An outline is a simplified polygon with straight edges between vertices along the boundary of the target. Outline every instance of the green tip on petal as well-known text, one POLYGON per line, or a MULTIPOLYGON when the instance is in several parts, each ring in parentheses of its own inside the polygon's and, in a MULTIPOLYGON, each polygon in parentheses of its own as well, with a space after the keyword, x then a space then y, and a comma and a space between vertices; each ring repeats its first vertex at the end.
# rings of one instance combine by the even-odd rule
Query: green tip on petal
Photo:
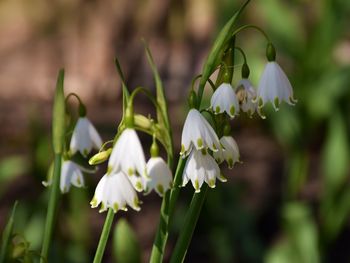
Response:
POLYGON ((214 144, 213 143, 212 147, 214 151, 217 151, 218 150, 216 145, 214 144))
POLYGON ((235 114, 235 108, 236 107, 232 106, 230 108, 230 113, 233 117, 235 114))
POLYGON ((88 156, 89 152, 87 149, 84 149, 83 152, 84 157, 88 156))
POLYGON ((207 153, 206 149, 201 149, 201 151, 202 155, 206 155, 207 153))
POLYGON ((194 185, 196 192, 195 190, 196 193, 200 192, 200 189, 198 180, 195 180, 195 187, 194 185))
POLYGON ((102 201, 101 204, 99 212, 100 213, 106 210, 106 209, 105 205, 102 201))
POLYGON ((277 96, 276 98, 275 98, 273 103, 276 110, 277 112, 279 109, 279 100, 277 96))
POLYGON ((185 147, 183 143, 181 146, 180 156, 181 154, 182 156, 185 152, 185 147))
POLYGON ((112 172, 112 168, 110 165, 109 167, 108 165, 106 174, 108 175, 112 172))
POLYGON ((220 107, 218 106, 216 106, 215 111, 216 114, 219 114, 220 112, 220 107))
POLYGON ((209 181, 209 187, 211 188, 215 188, 215 181, 216 180, 212 179, 210 180, 209 181))
POLYGON ((164 187, 160 184, 157 185, 157 190, 160 195, 163 195, 164 193, 164 187))
POLYGON ((234 164, 233 160, 234 159, 230 158, 227 160, 229 168, 232 169, 234 164))
POLYGON ((94 196, 93 198, 90 202, 91 207, 93 208, 97 207, 98 203, 96 198, 94 196))
POLYGON ((117 202, 113 204, 113 210, 115 214, 119 209, 119 205, 117 202))
POLYGON ((200 148, 204 147, 203 146, 203 141, 200 137, 198 140, 197 138, 197 146, 200 148))
POLYGON ((134 174, 134 170, 132 168, 128 168, 128 172, 127 170, 129 176, 132 176, 134 174))
POLYGON ((139 181, 137 181, 135 186, 138 191, 139 191, 143 190, 143 187, 141 182, 139 181))
POLYGON ((141 209, 139 205, 139 201, 137 197, 135 197, 133 201, 133 208, 137 211, 139 211, 141 209))

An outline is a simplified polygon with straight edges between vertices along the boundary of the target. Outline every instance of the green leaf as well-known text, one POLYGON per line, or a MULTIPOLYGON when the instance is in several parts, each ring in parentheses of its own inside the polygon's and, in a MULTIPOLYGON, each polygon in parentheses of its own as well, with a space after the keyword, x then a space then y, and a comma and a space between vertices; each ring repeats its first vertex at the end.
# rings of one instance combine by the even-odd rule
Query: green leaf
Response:
POLYGON ((141 262, 141 256, 140 247, 134 232, 125 219, 120 218, 116 226, 114 231, 113 242, 113 253, 115 258, 117 262, 122 263, 134 263, 141 262))
POLYGON ((115 64, 117 71, 122 83, 123 102, 123 119, 125 114, 125 113, 128 102, 129 96, 130 95, 126 85, 124 75, 122 71, 121 66, 118 59, 116 57, 115 60, 115 64))
POLYGON ((298 262, 297 259, 293 253, 293 250, 289 241, 287 239, 279 242, 269 250, 264 261, 266 263, 291 263, 298 262))
POLYGON ((160 125, 164 125, 168 130, 170 127, 167 103, 164 93, 164 88, 160 77, 157 68, 155 64, 147 43, 143 40, 144 44, 148 62, 152 70, 156 87, 156 100, 158 104, 160 107, 160 109, 157 108, 157 120, 160 125))
POLYGON ((323 169, 326 191, 326 193, 333 195, 342 185, 345 182, 347 174, 349 161, 349 147, 347 135, 347 131, 345 122, 340 113, 336 111, 330 120, 327 137, 323 151, 323 169))
POLYGON ((293 250, 293 254, 295 254, 299 259, 294 262, 307 263, 316 263, 320 262, 319 258, 318 245, 318 234, 316 226, 311 216, 308 206, 302 203, 298 202, 294 202, 286 205, 283 212, 284 219, 286 223, 286 228, 287 234, 293 250))
POLYGON ((0 263, 1 263, 5 262, 5 258, 7 253, 7 250, 11 234, 12 234, 15 216, 16 208, 18 203, 17 200, 14 204, 11 214, 5 227, 2 236, 2 241, 0 253, 0 263))
POLYGON ((53 143, 53 147, 54 153, 58 154, 62 153, 63 149, 65 134, 65 107, 64 86, 63 88, 64 82, 64 71, 65 70, 61 69, 58 75, 55 94, 53 110, 52 134, 53 143))
POLYGON ((250 1, 251 0, 247 0, 241 7, 231 18, 226 24, 220 32, 204 64, 202 72, 202 77, 200 81, 198 92, 198 100, 200 104, 202 98, 204 87, 209 78, 216 68, 220 62, 221 57, 229 40, 230 40, 234 31, 236 22, 237 19, 243 10, 250 1))

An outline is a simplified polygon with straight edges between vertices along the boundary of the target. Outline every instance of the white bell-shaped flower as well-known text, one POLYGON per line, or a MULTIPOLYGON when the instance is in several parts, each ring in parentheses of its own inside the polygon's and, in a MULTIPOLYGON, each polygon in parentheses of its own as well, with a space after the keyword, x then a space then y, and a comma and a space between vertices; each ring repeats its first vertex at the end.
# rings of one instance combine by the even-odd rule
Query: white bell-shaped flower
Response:
POLYGON ((134 210, 139 211, 140 209, 138 197, 127 175, 124 172, 120 171, 116 173, 106 174, 102 177, 97 186, 95 192, 94 196, 90 203, 93 209, 101 204, 99 212, 105 211, 109 208, 113 209, 115 213, 119 210, 127 211, 127 205, 133 208, 134 210))
POLYGON ((80 117, 77 122, 74 129, 71 140, 70 145, 70 150, 71 154, 75 154, 78 151, 85 157, 90 153, 93 148, 98 150, 101 148, 102 144, 102 140, 100 136, 95 128, 89 120, 85 117, 80 117))
POLYGON ((253 115, 257 107, 257 103, 255 101, 257 94, 255 89, 252 85, 250 81, 248 79, 242 78, 244 79, 241 79, 237 86, 236 91, 237 96, 240 103, 240 107, 242 111, 247 113, 251 116, 253 115))
POLYGON ((220 148, 219 140, 214 130, 204 117, 200 113, 197 109, 191 109, 188 114, 184 125, 182 133, 181 146, 181 150, 180 155, 187 156, 191 150, 193 145, 198 150, 210 148, 214 152, 220 148))
POLYGON ((108 166, 111 172, 117 172, 122 171, 126 174, 136 174, 147 177, 146 174, 146 163, 142 146, 140 141, 135 130, 130 128, 126 128, 122 133, 118 139, 112 150, 109 161, 108 166))
POLYGON ((146 193, 148 193, 153 189, 161 196, 169 189, 171 188, 172 184, 172 175, 171 171, 169 167, 164 160, 160 157, 151 157, 147 163, 147 172, 150 178, 147 182, 146 193))
POLYGON ((146 163, 141 143, 139 139, 135 130, 130 128, 126 128, 122 133, 113 147, 108 164, 108 169, 107 173, 109 174, 122 172, 127 175, 130 181, 136 190, 140 192, 145 188, 145 181, 140 177, 146 178, 148 177, 146 171, 146 163))
POLYGON ((276 111, 279 109, 279 104, 283 101, 291 105, 295 105, 296 101, 293 97, 293 90, 291 85, 287 77, 277 62, 273 61, 269 61, 266 65, 259 82, 257 94, 258 110, 259 114, 261 114, 260 110, 267 102, 271 102, 276 111))
POLYGON ((210 107, 216 115, 217 114, 225 112, 232 118, 239 113, 239 103, 235 93, 232 87, 229 83, 222 83, 215 91, 213 94, 211 98, 211 102, 210 107))
POLYGON ((204 149, 200 150, 193 149, 190 154, 185 165, 183 175, 182 186, 185 186, 190 179, 195 190, 195 192, 199 192, 204 181, 209 185, 209 187, 214 188, 216 184, 216 178, 222 181, 227 181, 220 175, 220 169, 214 158, 204 149))
MULTIPOLYGON (((82 172, 83 171, 88 172, 92 172, 78 165, 72 161, 70 160, 64 160, 62 163, 61 167, 60 182, 60 189, 62 193, 66 193, 69 192, 71 185, 72 185, 79 188, 80 187, 84 187, 84 178, 82 172)), ((49 176, 49 177, 47 181, 43 181, 42 184, 46 187, 51 185, 52 183, 53 167, 52 165, 52 170, 50 167, 49 176)))
POLYGON ((228 164, 228 167, 231 169, 236 162, 239 162, 240 155, 238 146, 235 140, 230 136, 224 136, 220 139, 220 143, 224 147, 218 151, 213 153, 214 158, 219 162, 217 163, 221 163, 225 160, 228 164))

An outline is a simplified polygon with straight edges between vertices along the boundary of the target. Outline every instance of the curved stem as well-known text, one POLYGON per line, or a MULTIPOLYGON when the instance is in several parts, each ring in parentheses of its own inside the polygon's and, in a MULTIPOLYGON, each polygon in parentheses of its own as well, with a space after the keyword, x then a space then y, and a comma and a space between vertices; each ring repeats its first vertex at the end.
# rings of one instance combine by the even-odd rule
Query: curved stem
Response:
MULTIPOLYGON (((147 97, 154 105, 157 109, 157 110, 161 110, 161 108, 160 106, 150 91, 143 87, 139 86, 132 92, 129 98, 129 102, 132 106, 133 105, 133 101, 136 95, 140 93, 140 92, 144 93, 147 97)), ((165 115, 164 117, 162 113, 162 116, 164 119, 165 115)))
POLYGON ((102 262, 102 258, 105 250, 106 244, 108 239, 112 224, 114 216, 114 214, 113 209, 109 208, 105 221, 102 232, 100 238, 99 242, 95 255, 93 263, 98 263, 102 262))
POLYGON ((259 27, 255 25, 247 24, 249 25, 245 25, 240 27, 232 33, 232 37, 233 36, 246 29, 251 28, 255 29, 261 33, 263 34, 263 35, 269 43, 271 42, 268 36, 264 30, 259 27))
POLYGON ((190 243, 201 211, 206 195, 208 188, 207 184, 203 185, 200 193, 196 193, 194 194, 191 202, 190 207, 186 215, 185 221, 179 236, 171 258, 169 263, 174 263, 183 262, 186 255, 187 250, 190 243))
POLYGON ((235 49, 239 51, 242 55, 244 60, 245 65, 247 62, 246 56, 243 50, 239 47, 235 46, 235 49))

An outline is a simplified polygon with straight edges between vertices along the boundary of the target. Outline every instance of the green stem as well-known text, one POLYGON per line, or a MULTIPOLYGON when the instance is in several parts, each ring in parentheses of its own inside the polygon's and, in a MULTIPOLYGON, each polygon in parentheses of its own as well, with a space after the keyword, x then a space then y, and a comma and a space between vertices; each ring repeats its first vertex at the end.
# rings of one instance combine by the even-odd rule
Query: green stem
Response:
POLYGON ((175 247, 170 260, 170 263, 176 263, 183 262, 188 248, 192 238, 194 231, 196 225, 205 199, 208 188, 206 184, 202 186, 200 193, 195 193, 193 197, 191 202, 190 207, 186 215, 185 221, 181 231, 175 247))
POLYGON ((232 33, 232 37, 233 36, 237 34, 243 30, 246 29, 250 28, 255 29, 260 32, 264 36, 268 43, 270 43, 270 40, 267 34, 264 30, 259 27, 255 25, 252 25, 248 24, 250 25, 245 25, 240 27, 232 33))
POLYGON ((103 228, 100 238, 99 242, 95 255, 93 263, 99 263, 103 260, 102 259, 108 239, 112 224, 114 216, 113 208, 112 210, 111 207, 108 211, 105 222, 103 228))
POLYGON ((160 218, 156 234, 155 240, 153 244, 150 260, 151 263, 158 263, 163 262, 163 258, 165 247, 167 240, 168 236, 169 224, 170 224, 169 219, 171 218, 179 193, 182 179, 182 175, 185 163, 185 160, 182 158, 180 158, 177 167, 174 178, 174 184, 173 188, 169 191, 167 191, 164 197, 162 202, 160 214, 160 218))
POLYGON ((53 180, 52 184, 50 188, 50 194, 48 207, 44 232, 43 244, 42 246, 41 257, 40 263, 48 262, 48 253, 49 249, 54 225, 56 216, 57 208, 59 197, 59 192, 60 178, 61 168, 62 156, 60 153, 56 153, 55 156, 54 161, 53 180))

